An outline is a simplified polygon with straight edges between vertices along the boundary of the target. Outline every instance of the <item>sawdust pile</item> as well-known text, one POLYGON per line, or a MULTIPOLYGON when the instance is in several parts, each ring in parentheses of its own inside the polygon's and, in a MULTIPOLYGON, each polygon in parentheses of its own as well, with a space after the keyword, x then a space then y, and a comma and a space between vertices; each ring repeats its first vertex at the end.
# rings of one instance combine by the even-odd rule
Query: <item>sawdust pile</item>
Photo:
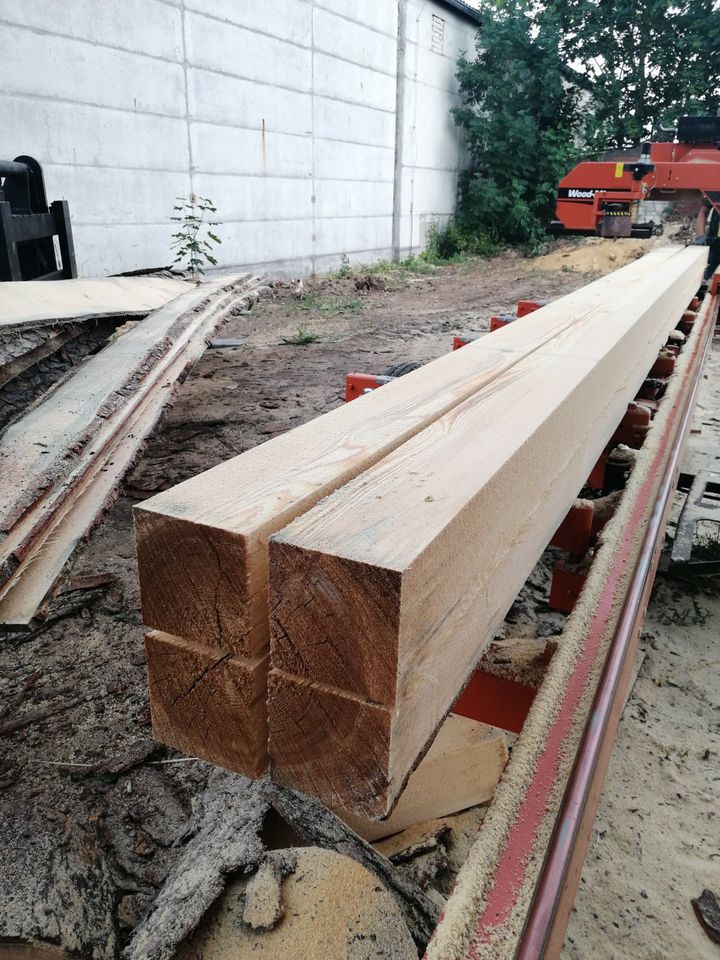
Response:
POLYGON ((278 960, 297 957, 320 958, 327 960, 417 960, 417 951, 396 901, 369 871, 352 859, 330 851, 311 847, 292 850, 294 869, 286 878, 267 870, 258 882, 249 884, 246 877, 231 883, 196 932, 176 951, 175 960, 235 960, 271 958, 278 960), (272 929, 252 929, 246 919, 275 911, 281 900, 282 908, 272 929), (260 902, 250 903, 247 898, 256 898, 260 902))
POLYGON ((593 237, 563 242, 558 248, 545 255, 532 260, 532 269, 537 270, 554 272, 559 270, 584 274, 606 274, 625 266, 657 247, 668 243, 671 235, 667 234, 659 238, 643 239, 609 239, 593 237))

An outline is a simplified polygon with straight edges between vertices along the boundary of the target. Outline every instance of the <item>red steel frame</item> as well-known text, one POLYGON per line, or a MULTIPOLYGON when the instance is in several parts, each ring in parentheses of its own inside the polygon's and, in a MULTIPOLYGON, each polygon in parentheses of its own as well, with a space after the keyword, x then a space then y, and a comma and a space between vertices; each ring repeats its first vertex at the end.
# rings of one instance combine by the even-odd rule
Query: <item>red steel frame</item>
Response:
POLYGON ((651 144, 650 158, 656 168, 636 181, 623 162, 599 161, 586 161, 579 164, 560 181, 558 199, 556 205, 556 218, 567 231, 594 233, 603 217, 605 205, 609 203, 632 204, 644 200, 676 199, 684 194, 693 193, 705 196, 717 209, 720 186, 720 154, 713 144, 686 144, 661 142, 651 144))
MULTIPOLYGON (((692 349, 692 359, 685 371, 667 430, 645 474, 645 480, 637 496, 613 569, 584 639, 583 650, 574 673, 565 690, 534 775, 517 810, 515 821, 503 854, 494 869, 483 909, 475 922, 473 942, 487 942, 510 916, 520 894, 539 830, 547 814, 559 762, 575 728, 577 712, 588 677, 603 652, 603 639, 619 600, 624 604, 579 747, 514 960, 547 960, 560 954, 616 732, 626 695, 639 636, 662 547, 665 526, 678 476, 702 370, 718 309, 716 276, 710 290, 711 303, 692 349), (622 598, 622 571, 632 559, 633 545, 651 506, 650 517, 629 588, 622 598), (658 492, 655 484, 659 474, 663 478, 658 492)), ((476 960, 476 949, 471 947, 467 960, 476 960)))

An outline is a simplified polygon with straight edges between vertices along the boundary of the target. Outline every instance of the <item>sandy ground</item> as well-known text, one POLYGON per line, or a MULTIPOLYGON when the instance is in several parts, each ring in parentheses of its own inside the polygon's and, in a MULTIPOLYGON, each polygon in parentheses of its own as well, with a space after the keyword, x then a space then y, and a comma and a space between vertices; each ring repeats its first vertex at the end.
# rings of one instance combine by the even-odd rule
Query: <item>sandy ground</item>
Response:
MULTIPOLYGON (((151 737, 131 521, 133 503, 340 404, 347 370, 383 373, 389 365, 406 360, 429 360, 449 350, 454 333, 483 332, 492 313, 510 311, 519 297, 553 298, 590 280, 563 263, 550 267, 510 255, 421 273, 380 274, 282 286, 248 316, 234 319, 222 335, 247 339, 243 348, 208 351, 184 387, 176 404, 125 484, 117 503, 72 560, 46 624, 33 634, 9 637, 0 650, 0 795, 5 841, 0 850, 0 912, 0 926, 31 901, 60 861, 81 868, 90 861, 99 878, 95 922, 112 928, 100 956, 112 956, 114 936, 122 943, 149 907, 178 854, 172 845, 182 836, 194 797, 206 784, 209 766, 154 744, 151 737), (300 330, 314 332, 319 339, 303 346, 288 344, 300 330)), ((698 928, 688 901, 706 885, 718 889, 717 828, 711 816, 717 778, 717 726, 711 730, 717 699, 717 628, 712 618, 720 602, 706 591, 696 593, 701 616, 686 589, 661 580, 648 623, 648 655, 624 720, 566 950, 566 957, 699 957, 720 955, 698 928)), ((612 268, 638 254, 617 243, 612 268)))

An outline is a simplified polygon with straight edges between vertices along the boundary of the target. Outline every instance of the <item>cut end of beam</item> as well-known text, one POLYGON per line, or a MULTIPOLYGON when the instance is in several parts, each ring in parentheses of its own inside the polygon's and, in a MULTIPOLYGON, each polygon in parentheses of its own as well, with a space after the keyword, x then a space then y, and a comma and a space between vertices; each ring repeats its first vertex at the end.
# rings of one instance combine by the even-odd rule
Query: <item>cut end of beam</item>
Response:
POLYGON ((153 631, 145 639, 153 732, 156 739, 183 752, 253 778, 261 776, 267 770, 267 717, 265 705, 268 655, 252 659, 242 659, 220 651, 209 651, 175 637, 153 631))
POLYGON ((268 710, 271 733, 269 745, 272 780, 317 797, 330 808, 351 810, 371 820, 385 816, 397 790, 390 796, 388 783, 383 771, 388 769, 392 718, 391 712, 384 707, 319 687, 272 669, 268 679, 268 710))
POLYGON ((284 541, 284 533, 270 540, 270 626, 273 665, 283 671, 353 693, 379 704, 393 704, 396 697, 401 575, 396 571, 370 566, 341 557, 325 554, 284 541), (316 629, 319 622, 323 625, 321 639, 316 629), (354 635, 348 638, 349 624, 354 635))
POLYGON ((167 517, 143 506, 135 507, 134 519, 143 622, 147 626, 204 646, 246 657, 255 656, 267 647, 269 639, 266 609, 256 610, 253 597, 264 596, 264 590, 254 590, 248 581, 245 538, 222 529, 176 518, 169 522, 167 517))

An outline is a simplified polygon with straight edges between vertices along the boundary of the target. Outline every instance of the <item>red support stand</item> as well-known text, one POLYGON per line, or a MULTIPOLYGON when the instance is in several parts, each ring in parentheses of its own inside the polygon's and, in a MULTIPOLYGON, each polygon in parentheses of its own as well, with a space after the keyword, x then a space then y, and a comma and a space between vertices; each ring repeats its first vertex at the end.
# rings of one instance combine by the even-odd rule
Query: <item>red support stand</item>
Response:
POLYGON ((465 336, 457 335, 453 337, 452 350, 454 351, 469 344, 471 342, 479 338, 475 336, 465 336))
POLYGON ((594 511, 592 501, 582 501, 573 505, 562 523, 550 541, 551 545, 564 550, 573 555, 584 555, 590 544, 594 511))
POLYGON ((473 674, 452 708, 453 713, 515 733, 520 733, 537 691, 534 687, 509 680, 478 668, 473 674))
POLYGON ((503 315, 492 316, 490 319, 490 332, 492 332, 511 323, 517 319, 516 315, 508 314, 501 314, 503 315))
POLYGON ((567 613, 571 612, 579 596, 586 579, 586 575, 570 568, 561 560, 554 566, 548 605, 552 609, 567 613))
POLYGON ((516 312, 518 318, 525 316, 546 305, 547 301, 543 300, 525 299, 518 300, 516 312))
POLYGON ((670 376, 674 372, 676 360, 676 356, 665 347, 658 355, 656 360, 648 374, 650 378, 665 378, 670 376))
POLYGON ((619 425, 610 441, 610 445, 624 444, 635 449, 640 449, 650 425, 651 417, 651 400, 647 403, 643 404, 631 402, 619 425))
POLYGON ((357 373, 349 373, 346 375, 345 392, 345 401, 348 402, 357 398, 369 391, 378 388, 393 379, 393 377, 379 376, 357 373))

